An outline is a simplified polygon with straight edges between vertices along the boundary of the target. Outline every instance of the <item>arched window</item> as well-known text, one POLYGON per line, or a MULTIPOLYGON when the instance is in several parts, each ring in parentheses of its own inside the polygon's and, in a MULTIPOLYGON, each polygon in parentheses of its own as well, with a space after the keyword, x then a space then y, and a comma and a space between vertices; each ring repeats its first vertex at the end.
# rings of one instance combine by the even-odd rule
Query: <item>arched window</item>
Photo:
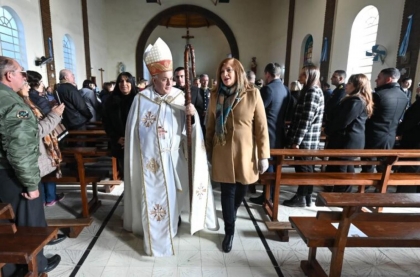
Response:
POLYGON ((68 36, 70 35, 65 35, 63 38, 63 43, 64 61, 64 65, 65 69, 71 70, 73 73, 74 75, 75 73, 75 64, 74 49, 74 45, 72 39, 68 36))
POLYGON ((305 42, 304 52, 304 56, 303 65, 311 64, 312 62, 312 57, 313 43, 313 39, 312 35, 308 35, 305 42))
POLYGON ((372 48, 376 43, 377 34, 379 19, 378 9, 374 6, 370 5, 364 8, 359 12, 354 21, 352 26, 348 59, 347 68, 347 75, 362 73, 366 75, 370 80, 371 78, 373 60, 372 56, 366 56, 366 51, 371 52, 372 48))
POLYGON ((14 59, 18 61, 21 66, 27 67, 27 62, 24 35, 23 26, 19 18, 15 12, 11 8, 7 7, 0 7, 0 54, 14 59))

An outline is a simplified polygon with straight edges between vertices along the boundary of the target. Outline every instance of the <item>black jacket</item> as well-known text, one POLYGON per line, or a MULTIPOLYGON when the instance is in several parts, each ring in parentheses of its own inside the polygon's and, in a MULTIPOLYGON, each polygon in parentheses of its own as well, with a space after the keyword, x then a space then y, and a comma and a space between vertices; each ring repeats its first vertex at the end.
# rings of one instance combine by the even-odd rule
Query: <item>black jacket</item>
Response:
MULTIPOLYGON (((197 111, 198 115, 201 117, 202 114, 204 114, 204 100, 202 96, 201 95, 200 90, 199 88, 195 86, 192 86, 190 87, 191 91, 191 102, 194 106, 197 111)), ((185 92, 185 87, 175 86, 175 88, 177 88, 185 92)))
POLYGON ((365 124, 367 119, 366 106, 365 102, 360 97, 348 97, 343 99, 331 113, 332 117, 325 129, 325 132, 328 136, 328 142, 327 149, 364 149, 365 139, 365 124))
POLYGON ((270 149, 274 149, 283 148, 285 145, 285 129, 284 122, 289 100, 287 91, 280 79, 274 79, 269 83, 261 88, 261 94, 263 101, 266 113, 269 136, 270 149))
POLYGON ((400 148, 407 149, 420 149, 420 100, 417 100, 406 110, 403 121, 401 123, 398 127, 398 134, 402 136, 400 143, 400 148))
POLYGON ((43 114, 46 115, 51 111, 51 107, 49 102, 46 98, 39 95, 39 92, 33 89, 32 88, 29 92, 29 97, 32 102, 39 108, 40 108, 43 114))
POLYGON ((200 88, 199 91, 199 97, 200 97, 203 104, 202 107, 202 111, 200 115, 199 113, 200 122, 202 129, 204 137, 205 137, 206 131, 206 126, 205 122, 206 118, 206 114, 209 104, 210 99, 210 95, 209 94, 210 90, 208 87, 205 91, 203 88, 200 88))
POLYGON ((105 131, 110 138, 111 149, 113 157, 122 157, 124 152, 124 151, 120 144, 117 143, 120 137, 125 137, 125 131, 127 119, 133 101, 136 94, 134 93, 127 95, 118 94, 114 91, 109 97, 104 104, 103 122, 105 131))
POLYGON ((58 84, 57 90, 61 103, 65 103, 65 108, 63 114, 63 123, 68 130, 76 129, 83 125, 91 119, 92 115, 87 106, 83 98, 80 93, 75 86, 69 83, 58 84))
POLYGON ((395 142, 396 133, 399 121, 405 110, 409 99, 401 89, 398 83, 390 83, 376 88, 375 93, 372 94, 374 105, 374 109, 372 117, 366 121, 366 133, 365 140, 366 138, 365 147, 367 149, 392 149, 395 142))
POLYGON ((328 100, 328 101, 324 99, 325 101, 325 110, 324 121, 328 123, 329 120, 332 119, 334 111, 339 104, 342 99, 346 96, 345 88, 345 84, 339 84, 333 91, 328 100))

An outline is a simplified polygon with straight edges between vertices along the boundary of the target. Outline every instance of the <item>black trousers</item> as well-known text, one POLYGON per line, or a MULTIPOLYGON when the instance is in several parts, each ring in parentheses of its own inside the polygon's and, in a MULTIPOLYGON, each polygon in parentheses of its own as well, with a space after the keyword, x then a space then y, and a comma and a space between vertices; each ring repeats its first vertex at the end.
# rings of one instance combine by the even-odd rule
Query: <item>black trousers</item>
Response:
POLYGON ((248 189, 248 185, 244 185, 240 183, 220 183, 221 187, 221 196, 222 212, 225 225, 225 235, 233 235, 235 230, 235 219, 237 211, 241 204, 246 194, 248 189))
MULTIPOLYGON (((399 193, 420 193, 420 186, 397 186, 397 188, 396 192, 399 193)), ((405 173, 420 173, 420 166, 400 166, 398 170, 398 172, 405 173)), ((418 161, 420 160, 420 159, 415 159, 418 161)))
MULTIPOLYGON (((342 172, 353 173, 355 172, 354 167, 353 165, 327 165, 326 170, 326 172, 342 172)), ((351 184, 346 186, 334 186, 332 192, 351 192, 352 188, 351 184)), ((331 158, 328 160, 353 160, 356 158, 349 157, 351 158, 346 158, 342 157, 344 158, 331 158)))
MULTIPOLYGON (((300 185, 299 187, 298 185, 297 195, 301 196, 305 196, 313 193, 313 186, 311 185, 300 185)), ((301 172, 312 173, 313 171, 313 166, 311 165, 296 165, 295 167, 295 171, 296 173, 301 172)), ((295 157, 295 160, 311 160, 314 158, 310 157, 295 157)))
MULTIPOLYGON (((379 165, 373 166, 375 165, 362 165, 362 171, 360 172, 370 173, 374 173, 375 168, 378 173, 382 173, 384 171, 385 167, 383 165, 379 165)), ((368 161, 377 161, 375 160, 383 161, 384 159, 385 158, 369 157, 367 158, 361 158, 361 160, 368 161)))
MULTIPOLYGON (((7 203, 11 204, 15 215, 15 219, 14 221, 17 226, 42 227, 46 227, 47 225, 45 217, 43 202, 41 195, 37 199, 29 200, 20 195, 25 189, 20 183, 12 170, 0 170, 0 203, 7 203)), ((18 268, 15 264, 7 264, 2 268, 3 276, 5 277, 12 276, 18 268)), ((38 270, 44 269, 47 265, 47 260, 43 253, 42 249, 37 256, 38 270)))

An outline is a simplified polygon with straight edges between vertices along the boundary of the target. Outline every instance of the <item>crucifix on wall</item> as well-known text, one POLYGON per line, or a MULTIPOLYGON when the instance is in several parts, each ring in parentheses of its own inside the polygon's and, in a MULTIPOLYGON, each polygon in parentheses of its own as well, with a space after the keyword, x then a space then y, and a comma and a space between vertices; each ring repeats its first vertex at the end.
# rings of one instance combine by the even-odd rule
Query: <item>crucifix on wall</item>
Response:
POLYGON ((101 76, 101 86, 103 86, 103 72, 106 71, 102 68, 101 68, 97 70, 101 71, 100 72, 101 76))
POLYGON ((186 39, 186 43, 187 45, 191 43, 190 42, 189 40, 194 38, 194 36, 190 36, 189 34, 189 30, 187 27, 187 34, 184 36, 181 37, 184 39, 186 39))

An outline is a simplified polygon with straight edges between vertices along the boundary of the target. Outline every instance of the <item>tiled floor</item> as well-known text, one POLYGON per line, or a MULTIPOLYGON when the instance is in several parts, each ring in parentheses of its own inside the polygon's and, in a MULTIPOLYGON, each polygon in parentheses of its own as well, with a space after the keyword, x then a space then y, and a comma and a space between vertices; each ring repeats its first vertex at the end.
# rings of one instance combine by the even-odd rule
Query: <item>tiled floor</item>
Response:
MULTIPOLYGON (((93 215, 94 221, 90 227, 85 229, 77 239, 67 239, 58 245, 46 247, 46 255, 60 254, 62 258, 60 265, 48 275, 52 277, 59 276, 85 276, 89 277, 110 276, 114 277, 135 276, 209 276, 213 277, 226 276, 240 277, 253 276, 295 276, 305 276, 300 268, 300 261, 307 258, 308 248, 295 232, 290 232, 290 242, 279 242, 275 234, 267 231, 263 221, 267 219, 261 207, 249 203, 250 210, 263 234, 281 272, 277 273, 246 209, 243 205, 238 212, 237 227, 232 251, 226 254, 221 251, 221 242, 223 238, 223 222, 221 214, 220 189, 215 187, 215 195, 221 228, 218 232, 202 231, 193 236, 188 233, 187 213, 183 215, 183 221, 175 241, 176 256, 164 258, 149 257, 144 255, 142 238, 122 230, 122 218, 123 202, 119 203, 102 232, 99 235, 100 227, 115 205, 122 191, 122 186, 111 194, 102 194, 102 207, 93 215), (88 246, 96 240, 91 250, 88 246)), ((420 276, 420 249, 382 249, 363 248, 346 250, 342 276, 420 276)), ((47 217, 58 217, 71 216, 72 211, 77 205, 78 194, 70 191, 63 202, 54 207, 46 208, 47 217)), ((314 215, 320 208, 313 206, 309 208, 292 208, 280 206, 280 220, 287 220, 289 215, 314 215)), ((317 256, 323 268, 328 271, 331 252, 326 249, 319 249, 317 256)), ((280 198, 287 199, 291 197, 293 188, 283 187, 280 198)))

